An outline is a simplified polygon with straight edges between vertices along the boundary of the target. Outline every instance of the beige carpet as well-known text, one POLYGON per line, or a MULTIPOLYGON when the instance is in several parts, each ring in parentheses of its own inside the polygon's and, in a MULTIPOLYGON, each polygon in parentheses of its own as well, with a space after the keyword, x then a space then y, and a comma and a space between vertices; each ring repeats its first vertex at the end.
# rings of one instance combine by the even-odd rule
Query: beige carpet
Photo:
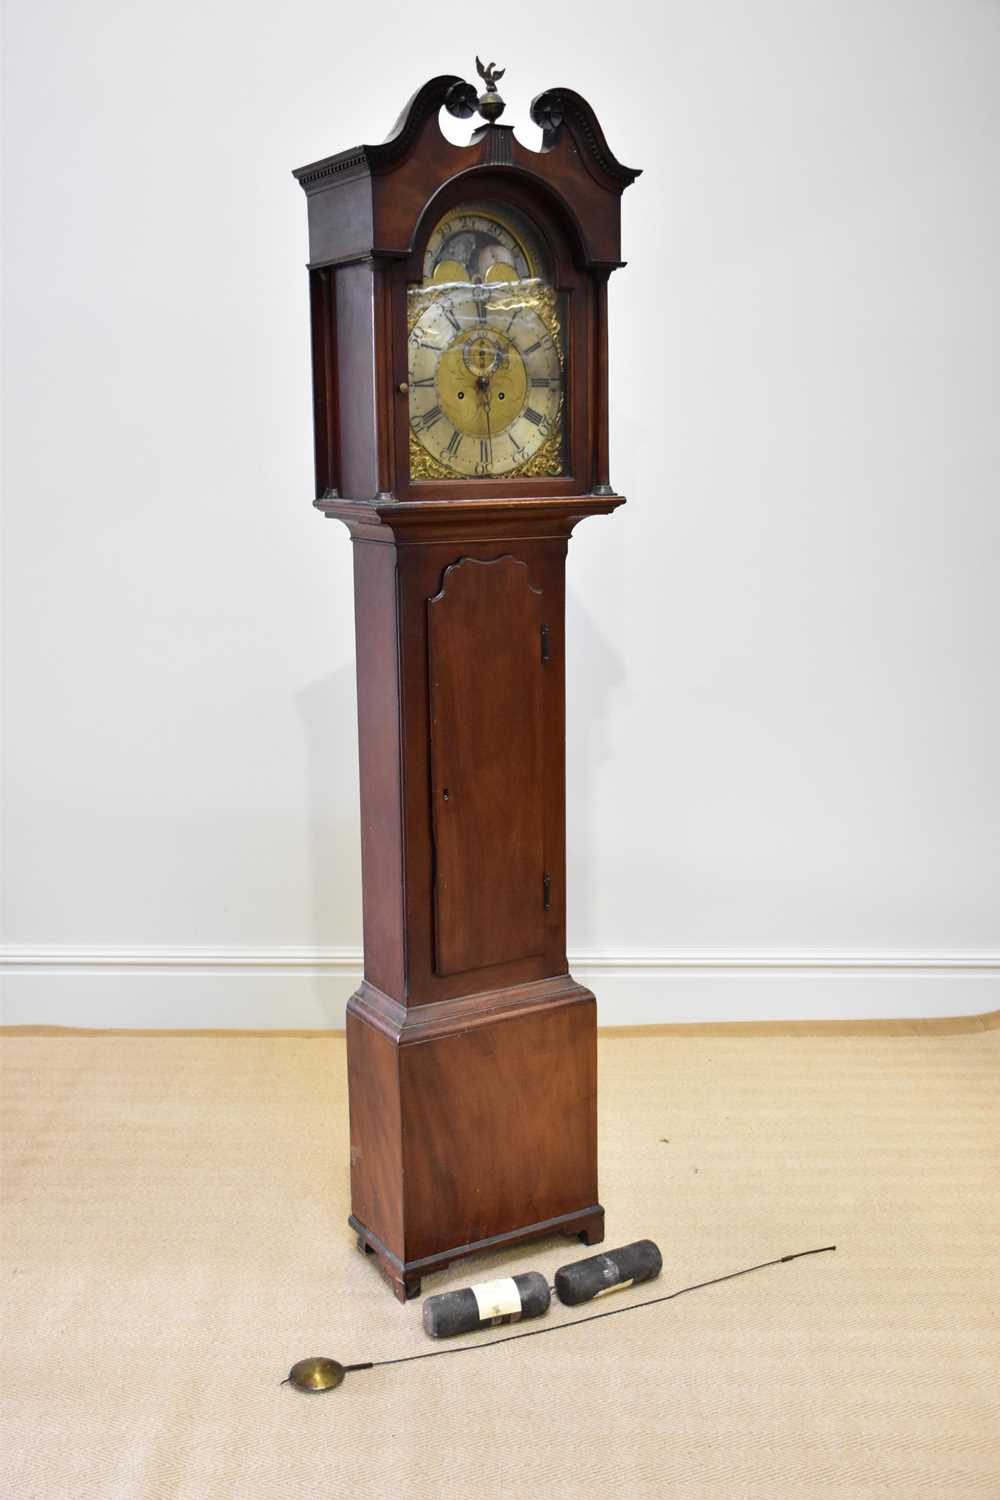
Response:
MULTIPOLYGON (((659 1306, 494 1349, 351 1375, 338 1391, 310 1398, 278 1383, 298 1357, 321 1352, 351 1362, 427 1351, 418 1302, 400 1307, 347 1231, 345 1070, 343 1039, 282 1036, 5 1035, 4 1040, 4 1454, 0 1488, 12 1500, 100 1497, 360 1497, 695 1496, 1000 1496, 1000 1029, 985 1020, 935 1029, 662 1032, 602 1037, 602 1187, 611 1245, 650 1235, 664 1250, 663 1278, 614 1299, 619 1306, 770 1257, 835 1241, 839 1251, 775 1268, 659 1306)), ((425 1293, 535 1266, 547 1271, 586 1252, 566 1241, 549 1241, 467 1264, 425 1283, 425 1293)), ((545 1326, 573 1322, 581 1312, 555 1306, 545 1326)))

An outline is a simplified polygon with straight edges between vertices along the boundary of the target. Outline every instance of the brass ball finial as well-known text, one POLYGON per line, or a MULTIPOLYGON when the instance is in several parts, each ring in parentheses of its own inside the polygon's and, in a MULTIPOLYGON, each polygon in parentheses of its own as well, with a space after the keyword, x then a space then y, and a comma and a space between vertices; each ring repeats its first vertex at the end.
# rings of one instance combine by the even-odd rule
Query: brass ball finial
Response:
POLYGON ((484 66, 477 54, 476 61, 477 72, 486 85, 485 92, 478 98, 478 112, 490 123, 495 122, 505 110, 505 102, 500 96, 496 87, 497 82, 505 73, 505 69, 497 69, 495 63, 491 62, 484 66))

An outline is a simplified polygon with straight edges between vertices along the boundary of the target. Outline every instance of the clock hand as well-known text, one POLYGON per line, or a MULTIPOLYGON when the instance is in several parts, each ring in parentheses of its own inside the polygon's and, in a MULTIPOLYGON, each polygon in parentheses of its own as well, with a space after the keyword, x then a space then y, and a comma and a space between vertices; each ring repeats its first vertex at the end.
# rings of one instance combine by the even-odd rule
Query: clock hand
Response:
POLYGON ((491 403, 491 388, 489 376, 480 376, 477 382, 478 389, 483 408, 486 426, 488 463, 491 468, 493 461, 491 423, 490 419, 491 403))

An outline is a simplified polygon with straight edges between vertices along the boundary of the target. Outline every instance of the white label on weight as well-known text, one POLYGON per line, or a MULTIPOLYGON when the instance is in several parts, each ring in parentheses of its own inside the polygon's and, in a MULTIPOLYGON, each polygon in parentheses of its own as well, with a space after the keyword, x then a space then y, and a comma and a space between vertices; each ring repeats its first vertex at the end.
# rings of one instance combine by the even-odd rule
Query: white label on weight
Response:
POLYGON ((522 1306, 520 1294, 513 1278, 502 1278, 472 1286, 471 1289, 476 1300, 481 1322, 489 1322, 495 1319, 513 1315, 520 1316, 522 1306))
POLYGON ((606 1287, 596 1293, 593 1300, 625 1289, 632 1285, 634 1279, 632 1278, 614 1285, 606 1287))

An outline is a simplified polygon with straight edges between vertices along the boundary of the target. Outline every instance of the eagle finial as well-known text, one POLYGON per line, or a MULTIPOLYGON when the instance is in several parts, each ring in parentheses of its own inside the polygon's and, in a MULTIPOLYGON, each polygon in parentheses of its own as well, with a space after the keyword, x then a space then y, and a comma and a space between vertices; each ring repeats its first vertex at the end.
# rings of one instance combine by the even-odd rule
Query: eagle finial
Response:
POLYGON ((494 61, 484 66, 477 54, 476 61, 477 71, 485 83, 489 92, 496 92, 496 82, 505 75, 505 69, 497 70, 494 61))
POLYGON ((476 70, 486 86, 485 91, 480 97, 478 103, 479 112, 492 124, 498 118, 505 108, 505 103, 500 96, 496 86, 499 79, 503 77, 506 70, 497 68, 494 62, 484 65, 477 54, 476 59, 476 70))

